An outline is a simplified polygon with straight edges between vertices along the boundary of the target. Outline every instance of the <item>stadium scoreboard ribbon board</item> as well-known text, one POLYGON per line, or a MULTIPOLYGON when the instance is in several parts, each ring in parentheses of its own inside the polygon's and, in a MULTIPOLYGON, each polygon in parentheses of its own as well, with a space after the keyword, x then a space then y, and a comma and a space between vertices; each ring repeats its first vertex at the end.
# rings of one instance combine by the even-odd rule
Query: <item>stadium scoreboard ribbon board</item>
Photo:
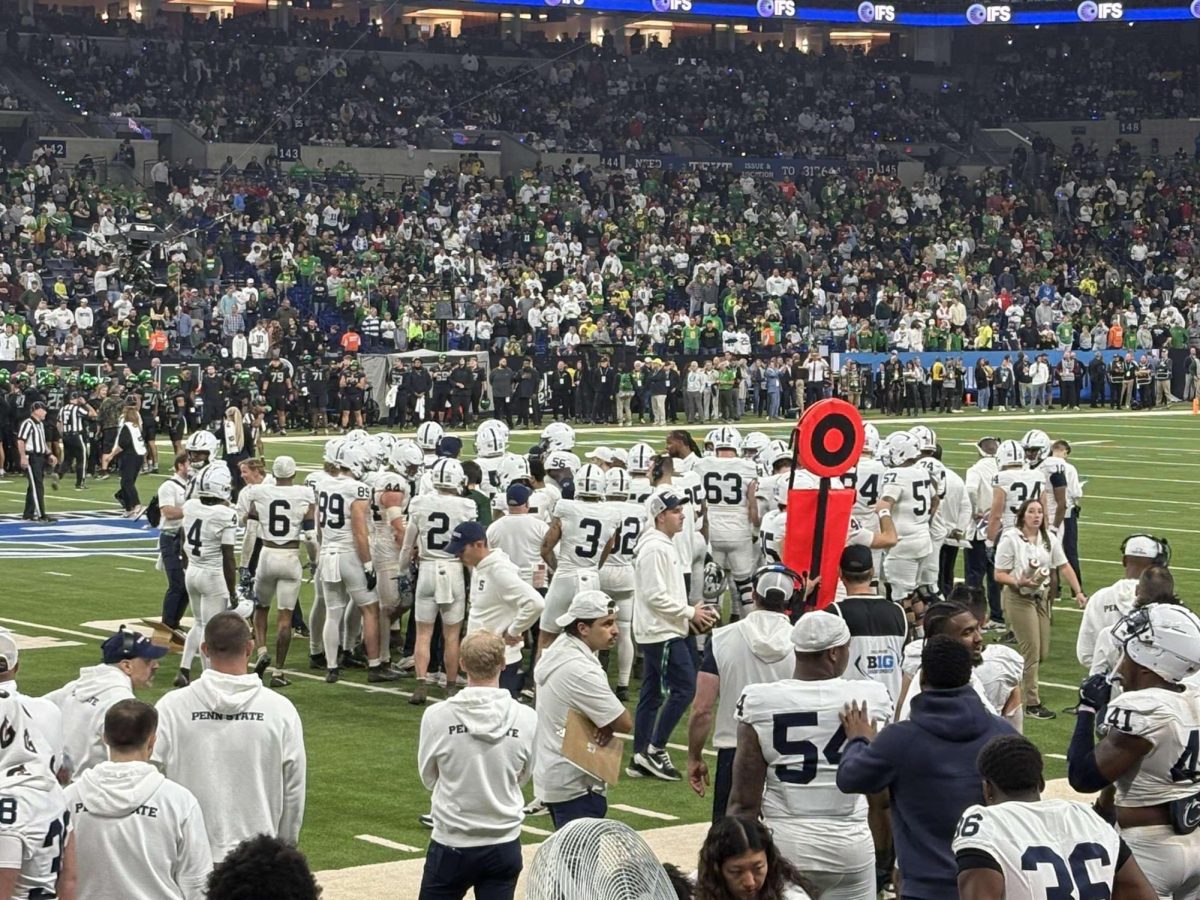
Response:
POLYGON ((844 547, 856 491, 841 486, 841 478, 856 465, 861 454, 865 436, 861 416, 853 405, 838 399, 827 399, 815 403, 804 412, 795 430, 793 446, 794 459, 804 470, 819 478, 819 488, 790 488, 788 495, 787 526, 782 549, 783 564, 811 579, 824 574, 816 596, 816 608, 823 609, 834 601, 841 554, 844 547))

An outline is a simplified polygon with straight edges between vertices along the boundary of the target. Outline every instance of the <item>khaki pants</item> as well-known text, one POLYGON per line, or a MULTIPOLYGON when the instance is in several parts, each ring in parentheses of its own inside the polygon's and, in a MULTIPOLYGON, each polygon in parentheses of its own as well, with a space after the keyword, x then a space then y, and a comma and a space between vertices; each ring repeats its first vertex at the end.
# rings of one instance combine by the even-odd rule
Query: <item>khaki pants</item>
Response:
POLYGON ((1024 667, 1021 688, 1025 707, 1040 705, 1040 698, 1038 681, 1040 664, 1049 653, 1051 637, 1051 621, 1049 613, 1049 600, 1045 598, 1038 599, 1024 596, 1006 586, 1001 593, 1006 622, 1016 638, 1017 648, 1024 660, 1024 667))
POLYGON ((631 406, 632 394, 619 393, 617 397, 617 422, 621 425, 627 425, 631 424, 632 418, 631 406))

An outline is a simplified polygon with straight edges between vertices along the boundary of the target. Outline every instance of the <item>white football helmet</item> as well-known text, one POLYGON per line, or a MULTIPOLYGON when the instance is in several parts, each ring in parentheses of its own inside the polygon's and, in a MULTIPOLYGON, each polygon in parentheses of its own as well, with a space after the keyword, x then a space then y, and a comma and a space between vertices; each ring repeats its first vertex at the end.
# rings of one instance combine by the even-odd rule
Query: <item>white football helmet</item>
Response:
POLYGON ((431 469, 431 476, 434 489, 446 492, 459 492, 466 483, 466 479, 461 463, 457 460, 450 458, 437 459, 431 469))
POLYGON ((655 452, 648 443, 637 443, 630 448, 628 462, 630 472, 636 474, 644 474, 649 471, 655 452))
POLYGON ((1009 439, 1001 442, 996 453, 997 466, 1001 469, 1024 466, 1026 458, 1023 446, 1016 441, 1009 439))
POLYGON ((715 442, 717 434, 720 430, 719 428, 711 430, 705 435, 704 448, 707 451, 712 451, 715 447, 715 442))
POLYGON ((1038 465, 1049 456, 1051 452, 1052 442, 1048 435, 1040 429, 1030 429, 1023 437, 1021 441, 1027 459, 1031 465, 1038 465))
POLYGON ((767 475, 774 473, 776 465, 782 460, 791 461, 791 451, 783 440, 773 440, 761 450, 757 457, 757 461, 767 475))
POLYGON ((518 481, 525 481, 532 485, 532 480, 529 462, 526 456, 511 454, 504 457, 497 468, 497 472, 501 489, 506 489, 512 483, 518 481))
POLYGON ((864 436, 863 453, 873 457, 877 456, 881 439, 877 427, 870 423, 864 423, 864 436))
POLYGON ((214 459, 219 449, 219 441, 213 433, 207 430, 200 430, 190 434, 184 446, 189 458, 189 464, 194 470, 206 465, 214 459), (192 454, 206 454, 206 459, 194 459, 192 454))
POLYGON ((227 465, 207 466, 198 476, 195 493, 199 497, 213 498, 228 501, 232 493, 232 477, 227 465))
POLYGON ((1001 442, 999 438, 994 436, 984 436, 975 443, 978 455, 982 458, 994 457, 997 449, 1001 442), (995 445, 990 452, 983 446, 989 442, 995 445))
POLYGON ((416 440, 418 445, 425 451, 431 453, 436 452, 437 446, 444 433, 442 426, 438 422, 428 421, 421 424, 418 428, 416 434, 416 440))
POLYGON ((374 463, 374 457, 365 444, 352 442, 343 442, 335 454, 332 464, 338 467, 349 471, 354 478, 360 479, 369 471, 374 463))
POLYGON ((337 465, 337 458, 338 452, 345 443, 344 438, 332 438, 324 443, 322 462, 332 465, 337 465))
POLYGON ((618 465, 622 467, 628 467, 629 456, 628 451, 623 448, 613 448, 612 451, 614 465, 618 465))
POLYGON ((360 428, 356 428, 347 432, 344 436, 344 440, 349 443, 359 443, 368 441, 371 436, 365 429, 360 428))
POLYGON ((1170 683, 1178 683, 1200 671, 1200 617, 1181 605, 1153 603, 1128 613, 1113 629, 1113 638, 1122 645, 1126 656, 1134 663, 1156 673, 1170 683))
POLYGON ((579 468, 574 477, 575 491, 577 497, 604 498, 606 489, 606 478, 605 471, 598 466, 591 464, 586 464, 579 468))
POLYGON ((390 462, 393 468, 399 472, 412 474, 411 470, 418 470, 424 465, 424 455, 420 447, 413 440, 398 440, 394 446, 390 458, 390 462))
POLYGON ((616 499, 623 500, 627 499, 631 492, 631 479, 629 474, 624 468, 612 468, 605 475, 605 495, 607 499, 616 499))
POLYGON ((744 457, 751 459, 757 459, 758 454, 768 446, 770 442, 769 436, 756 430, 747 434, 743 439, 741 443, 741 452, 744 457))
POLYGON ((720 597, 726 578, 726 571, 710 557, 705 562, 703 569, 702 592, 704 599, 713 600, 720 597))
POLYGON ((921 455, 920 447, 918 441, 907 430, 888 435, 881 445, 881 461, 888 467, 897 468, 916 461, 921 455))
POLYGON ((713 432, 713 450, 732 449, 736 452, 740 451, 742 440, 740 432, 735 428, 731 426, 723 426, 713 432))
POLYGON ((575 454, 564 450, 554 450, 546 455, 544 464, 546 471, 550 471, 566 469, 573 473, 577 471, 580 467, 580 460, 575 454))
POLYGON ((560 450, 569 451, 575 447, 575 431, 571 426, 565 423, 556 421, 549 424, 541 433, 541 444, 547 451, 560 450))
POLYGON ((493 458, 503 455, 507 450, 509 437, 507 427, 500 420, 490 419, 480 424, 476 431, 475 440, 475 446, 476 456, 482 458, 493 458))
POLYGON ((386 432, 382 432, 373 436, 373 440, 380 449, 378 459, 381 466, 388 464, 393 450, 399 439, 393 434, 386 432))
POLYGON ((933 453, 937 447, 937 440, 936 435, 932 429, 923 425, 916 425, 909 429, 909 434, 915 438, 922 453, 933 453))

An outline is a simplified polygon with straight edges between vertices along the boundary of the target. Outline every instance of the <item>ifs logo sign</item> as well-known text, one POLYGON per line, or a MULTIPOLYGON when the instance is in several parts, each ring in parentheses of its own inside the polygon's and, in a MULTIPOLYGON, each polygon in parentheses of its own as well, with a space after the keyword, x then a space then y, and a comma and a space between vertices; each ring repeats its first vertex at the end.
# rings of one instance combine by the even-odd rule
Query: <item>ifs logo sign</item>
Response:
POLYGON ((877 22, 883 23, 895 22, 896 18, 895 6, 890 5, 878 4, 870 2, 861 2, 857 9, 858 18, 864 23, 868 24, 877 22))
POLYGON ((987 6, 977 3, 971 5, 966 12, 967 21, 972 25, 996 24, 1010 23, 1012 15, 1010 5, 1001 5, 987 6))
MULTIPOLYGON (((794 0, 757 0, 756 6, 756 10, 759 16, 764 18, 781 17, 793 17, 795 14, 795 5, 794 0)), ((1200 0, 1196 1, 1200 4, 1200 0)))
POLYGON ((692 0, 652 0, 652 6, 655 11, 660 13, 683 12, 690 12, 692 8, 692 0))
POLYGON ((1123 5, 1119 2, 1095 2, 1095 0, 1084 0, 1077 8, 1077 16, 1082 22, 1105 21, 1114 21, 1121 20, 1123 16, 1123 5))

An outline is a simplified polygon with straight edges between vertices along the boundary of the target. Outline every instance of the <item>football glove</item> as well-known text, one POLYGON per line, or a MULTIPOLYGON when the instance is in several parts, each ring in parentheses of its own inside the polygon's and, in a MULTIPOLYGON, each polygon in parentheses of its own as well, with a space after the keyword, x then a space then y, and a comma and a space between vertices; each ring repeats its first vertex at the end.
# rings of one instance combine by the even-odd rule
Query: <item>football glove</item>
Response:
POLYGON ((369 591, 374 591, 378 582, 378 577, 373 562, 368 562, 363 565, 366 584, 369 591))
POLYGON ((1087 712, 1098 713, 1107 706, 1111 698, 1112 686, 1106 674, 1096 674, 1088 677, 1080 684, 1078 708, 1080 712, 1087 712))

